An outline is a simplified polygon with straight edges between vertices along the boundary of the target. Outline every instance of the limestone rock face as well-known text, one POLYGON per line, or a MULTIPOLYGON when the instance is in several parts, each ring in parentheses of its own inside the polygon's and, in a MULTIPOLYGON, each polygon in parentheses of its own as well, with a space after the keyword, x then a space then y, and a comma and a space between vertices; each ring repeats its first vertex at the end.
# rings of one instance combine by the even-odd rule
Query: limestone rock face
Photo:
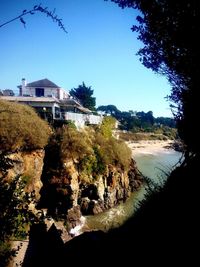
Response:
POLYGON ((89 183, 84 182, 79 184, 79 196, 78 203, 81 208, 81 212, 85 215, 92 214, 96 214, 101 212, 112 207, 121 202, 126 200, 130 196, 131 192, 136 191, 142 184, 143 180, 137 169, 134 161, 133 160, 128 171, 124 171, 114 166, 108 166, 107 171, 105 175, 100 175, 99 177, 95 177, 93 183, 89 183))
POLYGON ((44 157, 44 150, 34 150, 36 151, 26 152, 19 152, 11 154, 10 154, 6 157, 11 160, 12 160, 12 164, 11 165, 7 170, 6 172, 3 172, 3 170, 0 170, 0 176, 4 176, 4 179, 8 181, 8 182, 15 178, 16 176, 20 175, 25 182, 26 183, 25 190, 25 191, 30 192, 34 191, 35 193, 36 199, 37 201, 40 197, 40 193, 39 193, 42 186, 41 177, 42 172, 44 163, 43 161, 44 157))
MULTIPOLYGON (((109 165, 104 175, 97 175, 94 177, 87 177, 81 178, 84 176, 77 170, 77 164, 71 160, 66 160, 61 169, 51 172, 51 166, 44 166, 48 173, 48 184, 45 184, 45 188, 49 186, 50 190, 46 194, 48 197, 47 203, 54 201, 53 206, 57 211, 61 206, 61 213, 65 213, 67 216, 69 208, 79 207, 81 212, 83 215, 96 214, 108 209, 125 200, 129 197, 131 193, 139 188, 143 181, 143 180, 138 171, 133 160, 128 171, 125 171, 115 166, 109 165)), ((30 193, 34 191, 37 202, 40 198, 40 191, 43 185, 41 178, 44 164, 44 150, 36 150, 31 152, 21 152, 10 154, 6 157, 12 161, 12 166, 9 167, 6 173, 0 170, 0 176, 4 175, 4 179, 10 181, 19 175, 26 181, 25 191, 30 193)), ((46 174, 43 173, 44 177, 46 174)))
POLYGON ((87 174, 81 172, 78 167, 78 162, 71 159, 65 159, 59 169, 55 170, 50 169, 52 166, 45 167, 47 174, 43 173, 44 178, 48 176, 44 185, 46 192, 47 199, 45 208, 49 208, 53 214, 59 213, 62 217, 64 213, 66 216, 71 208, 72 209, 78 205, 82 214, 85 215, 96 214, 115 206, 117 204, 124 201, 129 197, 131 193, 139 188, 143 181, 143 179, 138 172, 133 159, 127 171, 123 170, 119 167, 111 165, 108 166, 104 174, 97 174, 93 177, 91 174, 87 176, 87 174))
POLYGON ((66 178, 67 176, 67 184, 69 184, 71 188, 71 196, 72 206, 77 206, 77 203, 79 191, 79 186, 78 177, 79 175, 72 160, 68 160, 70 161, 66 161, 65 165, 64 163, 65 173, 64 171, 66 178))
POLYGON ((67 219, 69 231, 73 228, 77 227, 76 226, 81 224, 81 214, 80 207, 78 206, 74 206, 74 207, 68 210, 67 215, 67 219))

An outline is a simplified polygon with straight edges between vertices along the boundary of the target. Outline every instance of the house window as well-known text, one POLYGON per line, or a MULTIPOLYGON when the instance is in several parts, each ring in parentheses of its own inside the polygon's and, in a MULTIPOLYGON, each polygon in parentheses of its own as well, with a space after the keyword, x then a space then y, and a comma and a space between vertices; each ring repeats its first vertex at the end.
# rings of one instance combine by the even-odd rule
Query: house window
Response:
POLYGON ((35 88, 35 93, 36 97, 43 97, 44 95, 44 88, 35 88))

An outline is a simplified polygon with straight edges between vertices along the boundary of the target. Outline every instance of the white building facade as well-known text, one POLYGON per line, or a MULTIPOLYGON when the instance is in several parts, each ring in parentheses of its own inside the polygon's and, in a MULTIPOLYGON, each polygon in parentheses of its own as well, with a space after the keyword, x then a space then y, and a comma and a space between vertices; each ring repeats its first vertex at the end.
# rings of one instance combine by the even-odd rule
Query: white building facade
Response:
POLYGON ((45 79, 39 80, 31 83, 27 83, 24 77, 20 86, 18 86, 19 90, 19 96, 0 96, 0 98, 9 101, 14 102, 18 102, 24 104, 30 105, 39 113, 41 117, 50 122, 57 120, 71 121, 77 126, 75 127, 81 128, 89 124, 100 124, 102 121, 102 116, 92 114, 92 111, 82 106, 80 102, 69 95, 69 93, 49 80, 45 79))
POLYGON ((19 86, 18 87, 20 91, 19 92, 19 96, 23 96, 42 97, 54 97, 61 100, 69 98, 69 93, 68 93, 62 88, 58 86, 54 83, 47 79, 44 79, 36 81, 31 83, 27 83, 24 77, 22 80, 22 84, 19 86))

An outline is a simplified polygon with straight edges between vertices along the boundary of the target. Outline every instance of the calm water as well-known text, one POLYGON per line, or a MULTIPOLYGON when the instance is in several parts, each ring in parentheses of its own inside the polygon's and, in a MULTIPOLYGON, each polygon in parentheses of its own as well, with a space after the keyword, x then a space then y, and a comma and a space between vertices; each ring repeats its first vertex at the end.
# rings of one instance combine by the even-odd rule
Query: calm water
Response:
MULTIPOLYGON (((144 198, 145 188, 143 187, 137 192, 133 193, 129 199, 124 203, 120 204, 117 206, 97 215, 93 216, 86 216, 86 223, 87 227, 91 230, 101 230, 106 231, 110 229, 110 228, 114 228, 119 226, 123 224, 129 217, 131 217, 138 206, 138 201, 144 198)), ((181 153, 177 152, 173 150, 164 150, 160 152, 152 154, 141 153, 134 156, 139 170, 146 176, 150 178, 155 182, 160 184, 166 179, 167 175, 173 167, 179 161, 181 157, 181 153)))
POLYGON ((163 181, 165 181, 167 176, 179 161, 181 158, 182 154, 179 152, 175 151, 171 149, 163 149, 162 151, 153 153, 139 153, 134 156, 134 158, 137 164, 138 168, 142 173, 143 175, 148 177, 157 183, 162 184, 163 181))

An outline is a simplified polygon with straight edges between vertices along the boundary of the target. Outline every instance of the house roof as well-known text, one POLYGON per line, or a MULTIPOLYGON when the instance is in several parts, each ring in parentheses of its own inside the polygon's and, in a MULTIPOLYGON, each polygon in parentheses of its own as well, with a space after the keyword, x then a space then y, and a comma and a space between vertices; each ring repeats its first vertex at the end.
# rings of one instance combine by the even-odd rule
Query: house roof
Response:
POLYGON ((72 98, 70 98, 66 99, 60 100, 60 106, 65 107, 71 106, 75 107, 84 113, 89 114, 87 113, 92 113, 92 111, 82 106, 77 100, 72 98))
POLYGON ((80 103, 76 100, 72 98, 68 98, 66 99, 60 100, 61 104, 61 105, 66 106, 66 105, 69 106, 80 105, 80 103))
POLYGON ((84 113, 89 114, 87 113, 92 113, 92 111, 82 106, 76 106, 76 108, 84 113))
POLYGON ((60 87, 56 85, 56 84, 49 80, 45 78, 45 79, 40 80, 30 83, 27 84, 27 87, 47 87, 56 88, 60 88, 60 87))
POLYGON ((4 89, 2 92, 3 96, 14 96, 14 94, 13 90, 9 89, 4 89))

